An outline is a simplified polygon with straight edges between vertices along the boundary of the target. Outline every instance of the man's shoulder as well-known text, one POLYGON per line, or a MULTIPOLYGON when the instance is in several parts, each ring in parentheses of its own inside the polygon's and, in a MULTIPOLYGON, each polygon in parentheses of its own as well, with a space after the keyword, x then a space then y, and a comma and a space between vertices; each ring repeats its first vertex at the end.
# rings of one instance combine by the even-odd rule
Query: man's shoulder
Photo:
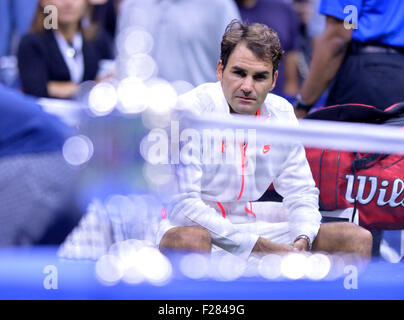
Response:
POLYGON ((267 111, 267 113, 271 115, 271 119, 274 121, 280 121, 283 123, 289 123, 295 125, 299 124, 295 115, 293 105, 284 98, 275 94, 269 93, 265 100, 265 104, 267 111))
POLYGON ((182 110, 187 110, 196 113, 201 114, 207 112, 212 112, 217 111, 220 109, 222 102, 222 97, 223 95, 221 87, 220 82, 213 83, 206 83, 202 84, 183 94, 179 96, 178 101, 178 108, 182 110))
POLYGON ((269 93, 266 98, 265 100, 265 104, 268 110, 268 111, 277 112, 294 112, 293 107, 290 102, 289 102, 284 98, 275 94, 271 93, 269 93))

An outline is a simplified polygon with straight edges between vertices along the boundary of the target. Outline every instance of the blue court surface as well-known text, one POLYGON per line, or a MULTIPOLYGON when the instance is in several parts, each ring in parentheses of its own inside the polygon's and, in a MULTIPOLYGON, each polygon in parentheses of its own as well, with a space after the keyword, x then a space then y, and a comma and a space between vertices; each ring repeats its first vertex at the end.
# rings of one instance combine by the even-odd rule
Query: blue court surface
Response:
MULTIPOLYGON (((342 277, 331 280, 292 279, 272 280, 258 276, 243 276, 235 280, 228 281, 209 279, 193 279, 182 276, 176 272, 176 261, 171 259, 173 274, 170 280, 163 284, 158 285, 145 281, 136 284, 122 281, 106 284, 99 280, 95 271, 96 264, 95 260, 70 260, 57 258, 55 247, 37 247, 33 248, 6 248, 0 250, 0 299, 5 300, 73 300, 219 300, 374 300, 404 300, 404 262, 392 263, 384 261, 373 261, 362 271, 358 275, 354 282, 347 280, 349 273, 342 277)), ((195 265, 196 271, 199 266, 195 265)))

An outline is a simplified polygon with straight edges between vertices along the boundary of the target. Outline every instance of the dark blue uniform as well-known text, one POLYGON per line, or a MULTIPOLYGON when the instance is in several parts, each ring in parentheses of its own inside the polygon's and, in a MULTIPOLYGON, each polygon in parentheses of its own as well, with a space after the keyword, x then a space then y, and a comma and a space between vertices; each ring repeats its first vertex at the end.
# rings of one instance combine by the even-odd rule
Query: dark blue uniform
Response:
POLYGON ((404 0, 322 0, 320 7, 320 13, 337 18, 352 24, 357 11, 357 28, 353 30, 352 40, 343 63, 331 87, 327 101, 327 105, 346 103, 358 103, 372 105, 380 109, 384 109, 391 105, 404 100, 404 0))

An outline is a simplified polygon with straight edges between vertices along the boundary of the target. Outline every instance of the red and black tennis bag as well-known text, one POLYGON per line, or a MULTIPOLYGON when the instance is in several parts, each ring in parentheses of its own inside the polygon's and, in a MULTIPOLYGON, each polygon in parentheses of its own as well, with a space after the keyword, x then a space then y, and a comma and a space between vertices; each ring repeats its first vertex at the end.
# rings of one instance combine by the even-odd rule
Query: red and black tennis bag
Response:
MULTIPOLYGON (((359 213, 359 225, 369 229, 391 230, 404 229, 404 154, 387 154, 363 153, 347 151, 312 148, 306 148, 306 153, 316 184, 320 191, 320 209, 326 211, 350 208, 354 208, 354 214, 359 213)), ((312 119, 338 121, 370 123, 384 125, 391 125, 404 127, 404 102, 392 106, 383 111, 367 105, 351 104, 338 105, 322 108, 308 115, 305 119, 312 119)))

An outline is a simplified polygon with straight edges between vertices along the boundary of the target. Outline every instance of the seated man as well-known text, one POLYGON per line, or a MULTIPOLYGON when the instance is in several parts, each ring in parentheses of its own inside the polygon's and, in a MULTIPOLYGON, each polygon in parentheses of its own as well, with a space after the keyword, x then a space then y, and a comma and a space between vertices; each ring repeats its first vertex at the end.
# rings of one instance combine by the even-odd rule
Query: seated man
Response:
MULTIPOLYGON (((332 253, 343 252, 358 254, 368 258, 371 254, 372 238, 368 231, 352 223, 338 222, 321 224, 321 216, 318 210, 318 200, 319 192, 315 185, 302 145, 294 143, 287 145, 260 145, 258 140, 254 152, 250 151, 248 141, 235 146, 234 151, 241 153, 241 164, 205 164, 199 159, 188 159, 188 164, 180 163, 177 167, 177 172, 179 192, 173 199, 168 208, 168 219, 162 219, 157 239, 160 249, 164 251, 172 249, 210 252, 213 247, 222 249, 247 260, 251 254, 260 254, 314 250, 332 253), (272 182, 277 192, 283 196, 283 205, 274 207, 272 203, 253 202, 260 198, 272 182), (260 218, 265 211, 278 210, 284 215, 283 222, 271 223, 260 218), (246 174, 246 165, 252 161, 256 162, 253 173, 246 174)), ((217 77, 220 82, 204 84, 181 96, 179 105, 198 115, 206 115, 211 113, 228 118, 238 114, 248 117, 261 117, 269 122, 278 121, 289 123, 294 126, 298 124, 292 106, 284 99, 269 92, 274 88, 278 74, 277 69, 283 53, 277 34, 264 24, 246 25, 238 21, 234 21, 226 28, 221 45, 221 56, 217 66, 217 77)))

